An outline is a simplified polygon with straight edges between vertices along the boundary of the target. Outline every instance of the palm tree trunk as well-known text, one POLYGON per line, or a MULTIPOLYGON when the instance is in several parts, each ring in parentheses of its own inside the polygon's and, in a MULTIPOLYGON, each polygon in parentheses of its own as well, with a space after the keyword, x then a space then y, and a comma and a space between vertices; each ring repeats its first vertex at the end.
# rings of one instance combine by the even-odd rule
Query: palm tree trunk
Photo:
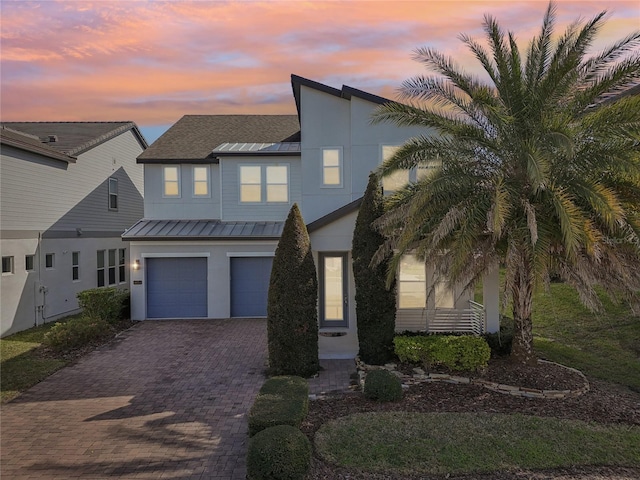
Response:
POLYGON ((525 252, 520 255, 520 261, 515 276, 512 290, 513 304, 514 331, 511 358, 514 362, 522 364, 536 364, 536 359, 533 349, 532 318, 533 274, 529 258, 525 252))

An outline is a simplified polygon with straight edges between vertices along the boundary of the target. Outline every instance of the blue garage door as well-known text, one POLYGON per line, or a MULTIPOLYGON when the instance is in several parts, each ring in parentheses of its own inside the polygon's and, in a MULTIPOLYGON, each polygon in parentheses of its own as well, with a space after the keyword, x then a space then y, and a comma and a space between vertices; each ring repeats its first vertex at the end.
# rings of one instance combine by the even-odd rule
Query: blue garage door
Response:
POLYGON ((265 317, 267 314, 267 302, 269 283, 273 258, 271 257, 231 257, 231 317, 265 317))
POLYGON ((207 317, 207 258, 147 258, 146 263, 147 303, 147 318, 174 318, 207 317))

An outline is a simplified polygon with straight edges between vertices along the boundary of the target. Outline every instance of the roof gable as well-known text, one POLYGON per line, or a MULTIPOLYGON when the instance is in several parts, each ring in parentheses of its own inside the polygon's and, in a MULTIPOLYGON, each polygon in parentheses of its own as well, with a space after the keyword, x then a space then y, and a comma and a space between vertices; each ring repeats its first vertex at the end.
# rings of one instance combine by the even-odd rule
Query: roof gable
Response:
POLYGON ((3 127, 26 134, 30 136, 39 138, 41 144, 53 150, 73 157, 81 154, 131 129, 143 148, 147 148, 147 143, 134 122, 129 121, 117 122, 108 122, 2 122, 3 127))
POLYGON ((163 161, 215 161, 215 156, 212 152, 217 147, 226 143, 278 143, 299 141, 300 135, 300 128, 297 115, 185 115, 160 137, 144 152, 138 158, 138 163, 163 163, 163 161))

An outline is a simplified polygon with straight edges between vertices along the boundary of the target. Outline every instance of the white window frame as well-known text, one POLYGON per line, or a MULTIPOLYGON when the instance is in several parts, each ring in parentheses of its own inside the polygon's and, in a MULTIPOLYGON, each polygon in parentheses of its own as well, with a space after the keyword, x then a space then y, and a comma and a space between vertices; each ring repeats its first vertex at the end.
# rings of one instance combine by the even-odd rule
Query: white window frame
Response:
POLYGON ((118 252, 117 249, 107 249, 107 286, 113 286, 117 284, 117 256, 118 252), (112 279, 112 274, 113 276, 113 282, 112 279))
POLYGON ((262 164, 248 163, 238 164, 238 203, 241 205, 277 204, 286 205, 290 204, 290 163, 284 163, 262 164), (282 183, 268 183, 267 170, 272 167, 282 167, 286 168, 286 184, 282 183), (268 198, 268 187, 271 185, 277 186, 282 185, 286 185, 287 201, 270 201, 268 198), (242 185, 258 185, 260 189, 260 201, 242 201, 242 185), (242 174, 243 167, 256 167, 260 169, 260 183, 243 183, 242 174))
POLYGON ((118 179, 111 176, 108 180, 108 209, 112 211, 118 211, 118 179), (112 206, 112 199, 115 199, 115 206, 112 206))
POLYGON ((192 165, 192 198, 211 198, 211 192, 210 167, 207 165, 192 165), (197 184, 201 183, 205 183, 207 191, 206 194, 200 194, 196 193, 197 189, 197 184), (206 176, 205 180, 196 180, 196 171, 202 168, 205 172, 206 176))
POLYGON ((107 286, 106 267, 106 250, 102 249, 103 250, 97 250, 96 261, 97 273, 96 282, 96 286, 99 288, 107 286), (102 259, 102 267, 100 264, 100 259, 102 259), (102 285, 100 285, 100 280, 102 280, 102 285))
MULTIPOLYGON (((410 170, 399 170, 388 176, 382 178, 383 194, 391 194, 397 191, 400 188, 391 188, 390 184, 398 182, 397 178, 401 175, 406 176, 406 182, 403 186, 411 182, 411 174, 410 170)), ((398 145, 380 144, 380 156, 381 160, 380 164, 384 163, 391 156, 402 146, 398 145), (385 152, 388 149, 394 149, 389 153, 385 152)))
POLYGON ((321 188, 342 188, 344 185, 344 169, 343 152, 343 148, 338 146, 339 147, 325 147, 321 148, 320 168, 321 188), (325 183, 325 173, 326 169, 338 169, 339 182, 337 184, 325 183), (325 152, 330 151, 338 151, 338 166, 329 165, 325 165, 325 152))
POLYGON ((73 251, 72 254, 71 258, 72 270, 72 282, 76 282, 80 281, 80 252, 78 251, 73 251))
POLYGON ((181 198, 181 170, 180 165, 164 165, 162 169, 162 177, 163 181, 162 184, 162 194, 163 198, 181 198), (177 183, 177 194, 167 194, 167 182, 177 183), (175 169, 177 173, 177 180, 167 180, 166 175, 168 169, 175 169))
POLYGON ((31 255, 25 255, 25 271, 30 272, 35 271, 35 255, 33 254, 29 254, 31 255), (31 261, 31 268, 28 268, 28 259, 32 260, 31 261))
POLYGON ((45 256, 45 269, 47 270, 51 270, 55 269, 55 253, 46 253, 45 256), (49 257, 51 260, 51 262, 49 262, 49 257))
POLYGON ((119 248, 118 251, 118 256, 117 260, 118 266, 118 282, 121 284, 126 283, 126 248, 119 248))
POLYGON ((15 272, 15 267, 14 256, 2 256, 2 276, 6 276, 13 275, 15 272), (6 261, 9 268, 5 270, 5 261, 6 261))
POLYGON ((398 309, 425 309, 427 300, 427 275, 426 264, 422 262, 413 254, 406 254, 402 256, 412 258, 415 263, 421 263, 423 267, 423 278, 416 280, 403 280, 402 277, 401 265, 399 266, 397 282, 397 291, 398 309), (422 285, 423 304, 420 306, 404 306, 402 301, 403 299, 402 295, 403 291, 402 284, 416 284, 418 283, 422 285))

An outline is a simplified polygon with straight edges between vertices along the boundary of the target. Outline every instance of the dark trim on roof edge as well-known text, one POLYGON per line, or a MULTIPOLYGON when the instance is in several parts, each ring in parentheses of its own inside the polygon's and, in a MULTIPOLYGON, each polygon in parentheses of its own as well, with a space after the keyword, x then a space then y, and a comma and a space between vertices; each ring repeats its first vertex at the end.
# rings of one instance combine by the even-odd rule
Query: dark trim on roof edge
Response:
POLYGON ((226 152, 214 153, 218 159, 230 156, 233 157, 244 156, 249 157, 258 156, 256 157, 269 156, 294 156, 301 157, 301 151, 287 151, 283 152, 273 151, 267 151, 259 152, 261 151, 245 152, 234 151, 232 152, 226 152))
MULTIPOLYGON (((131 130, 143 149, 144 151, 148 147, 148 143, 134 122, 126 121, 125 124, 107 133, 73 149, 68 152, 70 155, 74 155, 76 156, 94 148, 99 145, 128 131, 131 130)), ((86 122, 77 122, 81 124, 86 122)), ((121 122, 113 122, 117 124, 121 122)))
POLYGON ((394 101, 383 97, 360 90, 349 86, 343 85, 341 90, 323 84, 291 73, 291 80, 294 97, 299 119, 300 117, 300 87, 304 86, 341 98, 345 99, 350 101, 352 96, 377 104, 394 103, 394 101))
POLYGON ((315 220, 307 225, 307 229, 309 233, 319 229, 351 213, 358 210, 362 202, 363 197, 361 197, 347 204, 328 214, 315 220))
POLYGON ((205 158, 179 159, 174 158, 162 159, 152 158, 140 159, 140 157, 136 158, 136 163, 139 164, 219 164, 219 159, 220 158, 216 157, 209 156, 205 158))
MULTIPOLYGON (((0 136, 0 143, 8 146, 40 155, 47 157, 51 159, 64 162, 68 164, 71 163, 76 163, 76 158, 70 155, 66 155, 62 153, 45 146, 40 147, 27 142, 22 142, 15 138, 11 138, 4 136, 0 136)), ((6 130, 14 132, 11 128, 6 130)))

